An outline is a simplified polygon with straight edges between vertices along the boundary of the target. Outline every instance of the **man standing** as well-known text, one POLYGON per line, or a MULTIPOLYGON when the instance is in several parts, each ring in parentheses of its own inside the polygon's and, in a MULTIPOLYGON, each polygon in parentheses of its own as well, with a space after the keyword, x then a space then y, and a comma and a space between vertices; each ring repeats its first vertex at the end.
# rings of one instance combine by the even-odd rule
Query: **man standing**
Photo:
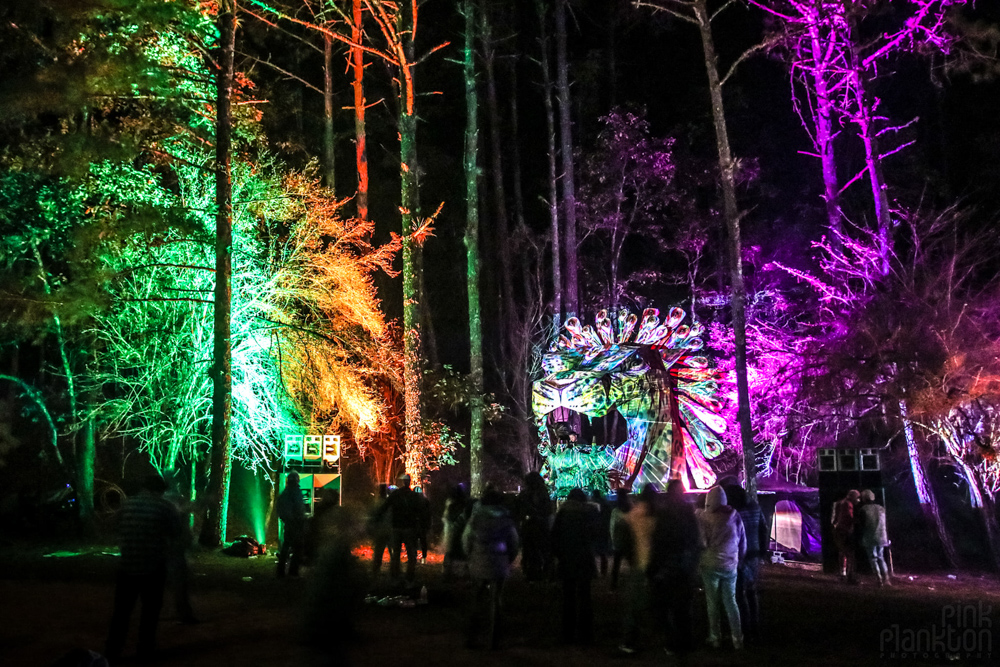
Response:
POLYGON ((385 504, 379 510, 376 518, 381 518, 385 512, 391 512, 392 540, 390 550, 390 575, 393 580, 398 580, 400 575, 402 546, 406 545, 407 559, 406 578, 408 582, 414 582, 417 551, 416 544, 420 512, 419 501, 411 487, 411 478, 407 473, 399 477, 399 487, 390 493, 385 504))
POLYGON ((120 565, 116 580, 115 600, 106 649, 106 654, 110 662, 116 662, 121 655, 127 635, 130 617, 137 600, 142 604, 137 651, 140 658, 147 658, 155 651, 155 636, 163 601, 167 570, 167 560, 177 536, 180 519, 174 506, 163 497, 167 485, 159 474, 154 473, 144 479, 140 491, 125 501, 119 514, 120 565))
POLYGON ((387 484, 380 484, 376 504, 368 517, 368 531, 373 544, 373 554, 371 564, 372 575, 377 577, 380 572, 385 552, 389 550, 391 559, 391 518, 383 509, 387 502, 389 494, 389 488, 387 484))
POLYGON ((876 574, 880 586, 891 585, 890 573, 884 558, 884 548, 890 544, 887 537, 885 508, 876 502, 875 495, 869 488, 860 493, 860 499, 863 503, 858 512, 858 519, 860 523, 860 544, 871 565, 872 571, 876 574))
POLYGON ((282 538, 278 556, 277 573, 278 578, 284 577, 286 572, 286 562, 288 566, 288 573, 292 576, 298 576, 300 564, 304 543, 306 520, 306 513, 300 486, 300 479, 297 472, 291 472, 286 476, 285 487, 279 496, 277 502, 277 509, 278 517, 283 525, 282 538))
POLYGON ((430 500, 426 496, 421 488, 417 487, 414 491, 418 509, 417 532, 417 546, 421 555, 421 563, 426 565, 427 557, 429 535, 432 527, 432 513, 430 500))
POLYGON ((834 504, 831 520, 834 540, 838 550, 838 557, 841 570, 841 578, 850 583, 856 583, 855 568, 855 517, 854 510, 860 498, 859 491, 851 489, 844 498, 834 504))

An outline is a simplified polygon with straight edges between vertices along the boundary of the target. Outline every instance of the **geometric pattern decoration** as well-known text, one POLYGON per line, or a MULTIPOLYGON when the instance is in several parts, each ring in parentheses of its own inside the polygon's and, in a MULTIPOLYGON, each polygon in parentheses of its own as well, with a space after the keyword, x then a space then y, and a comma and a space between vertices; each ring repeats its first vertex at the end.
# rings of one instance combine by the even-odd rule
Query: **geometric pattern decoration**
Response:
POLYGON ((684 325, 685 311, 675 306, 662 321, 656 308, 646 308, 641 319, 623 309, 613 323, 606 310, 599 311, 594 326, 583 326, 576 317, 566 320, 565 331, 541 359, 545 376, 532 385, 532 405, 541 441, 538 451, 546 461, 544 473, 559 498, 575 487, 608 490, 624 487, 637 490, 646 483, 664 484, 670 479, 682 479, 685 488, 708 488, 716 482, 716 475, 708 462, 723 453, 723 436, 727 427, 718 398, 722 374, 711 367, 707 358, 697 353, 703 348, 701 324, 684 325), (627 441, 619 446, 554 441, 550 429, 551 417, 569 410, 596 419, 617 410, 627 425, 627 441))

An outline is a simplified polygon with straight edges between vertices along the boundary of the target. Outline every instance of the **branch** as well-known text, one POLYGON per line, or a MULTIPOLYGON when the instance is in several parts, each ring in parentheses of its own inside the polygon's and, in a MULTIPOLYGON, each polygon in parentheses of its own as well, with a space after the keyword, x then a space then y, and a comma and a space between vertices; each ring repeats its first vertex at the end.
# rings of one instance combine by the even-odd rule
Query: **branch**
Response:
POLYGON ((360 43, 356 43, 349 38, 325 27, 311 22, 296 18, 275 9, 258 0, 247 0, 245 1, 290 22, 307 28, 328 36, 352 48, 355 48, 372 54, 391 63, 398 63, 395 57, 387 53, 360 43))
POLYGON ((118 301, 127 302, 185 302, 200 303, 214 305, 214 300, 209 300, 189 298, 148 297, 147 297, 145 298, 119 298, 118 301))
MULTIPOLYGON (((266 60, 255 58, 255 62, 265 65, 286 76, 301 83, 306 87, 320 94, 324 94, 323 90, 300 77, 274 64, 268 60, 266 60)), ((247 57, 252 57, 247 54, 241 52, 240 55, 247 57)))
POLYGON ((845 184, 838 192, 838 196, 844 193, 850 185, 851 185, 865 174, 868 172, 868 166, 862 169, 853 177, 848 181, 845 184))
MULTIPOLYGON (((677 18, 697 25, 699 24, 696 18, 683 14, 678 11, 666 6, 652 3, 645 0, 637 0, 633 3, 636 8, 645 7, 651 8, 655 11, 663 11, 677 18)), ((675 0, 678 4, 689 7, 691 3, 682 2, 675 0)))
POLYGON ((215 273, 215 269, 213 268, 195 265, 167 263, 150 263, 124 269, 118 273, 119 277, 126 274, 146 268, 157 267, 179 268, 201 270, 215 273))
POLYGON ((720 85, 725 85, 726 81, 730 78, 735 71, 736 67, 756 52, 764 49, 768 49, 774 44, 781 40, 780 35, 775 35, 748 49, 740 55, 734 63, 730 67, 726 74, 720 81, 720 85))
POLYGON ((57 440, 57 431, 53 420, 39 392, 20 378, 4 374, 0 374, 0 380, 6 380, 15 383, 21 387, 25 395, 33 401, 40 409, 46 421, 50 428, 51 436, 51 444, 59 466, 65 471, 65 463, 59 450, 57 440))
POLYGON ((734 3, 737 0, 727 0, 722 6, 709 16, 709 24, 723 11, 730 5, 734 3))
POLYGON ((888 152, 879 155, 878 159, 882 160, 902 150, 917 142, 914 140, 910 140, 912 141, 907 142, 888 152))

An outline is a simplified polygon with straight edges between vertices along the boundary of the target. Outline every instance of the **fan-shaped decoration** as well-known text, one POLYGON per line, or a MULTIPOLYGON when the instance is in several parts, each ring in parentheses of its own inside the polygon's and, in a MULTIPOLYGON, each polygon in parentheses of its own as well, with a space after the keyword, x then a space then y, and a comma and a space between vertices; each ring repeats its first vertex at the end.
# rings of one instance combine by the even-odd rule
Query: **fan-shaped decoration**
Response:
POLYGON ((607 490, 638 487, 651 481, 662 485, 672 479, 681 479, 686 488, 705 488, 715 484, 716 476, 708 462, 723 453, 722 436, 727 426, 716 399, 721 377, 705 357, 693 354, 703 347, 701 324, 681 325, 686 315, 682 309, 674 307, 662 322, 657 309, 647 308, 640 319, 624 309, 613 319, 605 310, 597 314, 595 327, 582 325, 576 317, 566 321, 565 332, 543 357, 542 364, 546 376, 533 384, 533 409, 541 438, 540 451, 546 462, 546 474, 558 497, 575 487, 607 490), (617 409, 627 426, 627 441, 619 446, 571 442, 564 437, 554 439, 550 427, 556 415, 565 415, 567 410, 598 419, 617 409))

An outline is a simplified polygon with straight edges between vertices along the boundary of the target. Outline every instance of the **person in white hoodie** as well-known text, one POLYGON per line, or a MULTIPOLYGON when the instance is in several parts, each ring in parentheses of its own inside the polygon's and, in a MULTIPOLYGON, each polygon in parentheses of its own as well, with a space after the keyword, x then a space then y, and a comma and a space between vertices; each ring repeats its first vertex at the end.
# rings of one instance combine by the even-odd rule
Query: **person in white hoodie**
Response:
POLYGON ((742 649, 743 639, 740 616, 735 596, 735 589, 738 566, 747 551, 747 541, 742 520, 738 512, 726 504, 727 500, 724 490, 717 485, 711 489, 707 495, 705 508, 696 513, 703 550, 699 564, 706 597, 709 626, 709 644, 714 648, 719 648, 721 631, 720 602, 726 613, 734 648, 742 649))

